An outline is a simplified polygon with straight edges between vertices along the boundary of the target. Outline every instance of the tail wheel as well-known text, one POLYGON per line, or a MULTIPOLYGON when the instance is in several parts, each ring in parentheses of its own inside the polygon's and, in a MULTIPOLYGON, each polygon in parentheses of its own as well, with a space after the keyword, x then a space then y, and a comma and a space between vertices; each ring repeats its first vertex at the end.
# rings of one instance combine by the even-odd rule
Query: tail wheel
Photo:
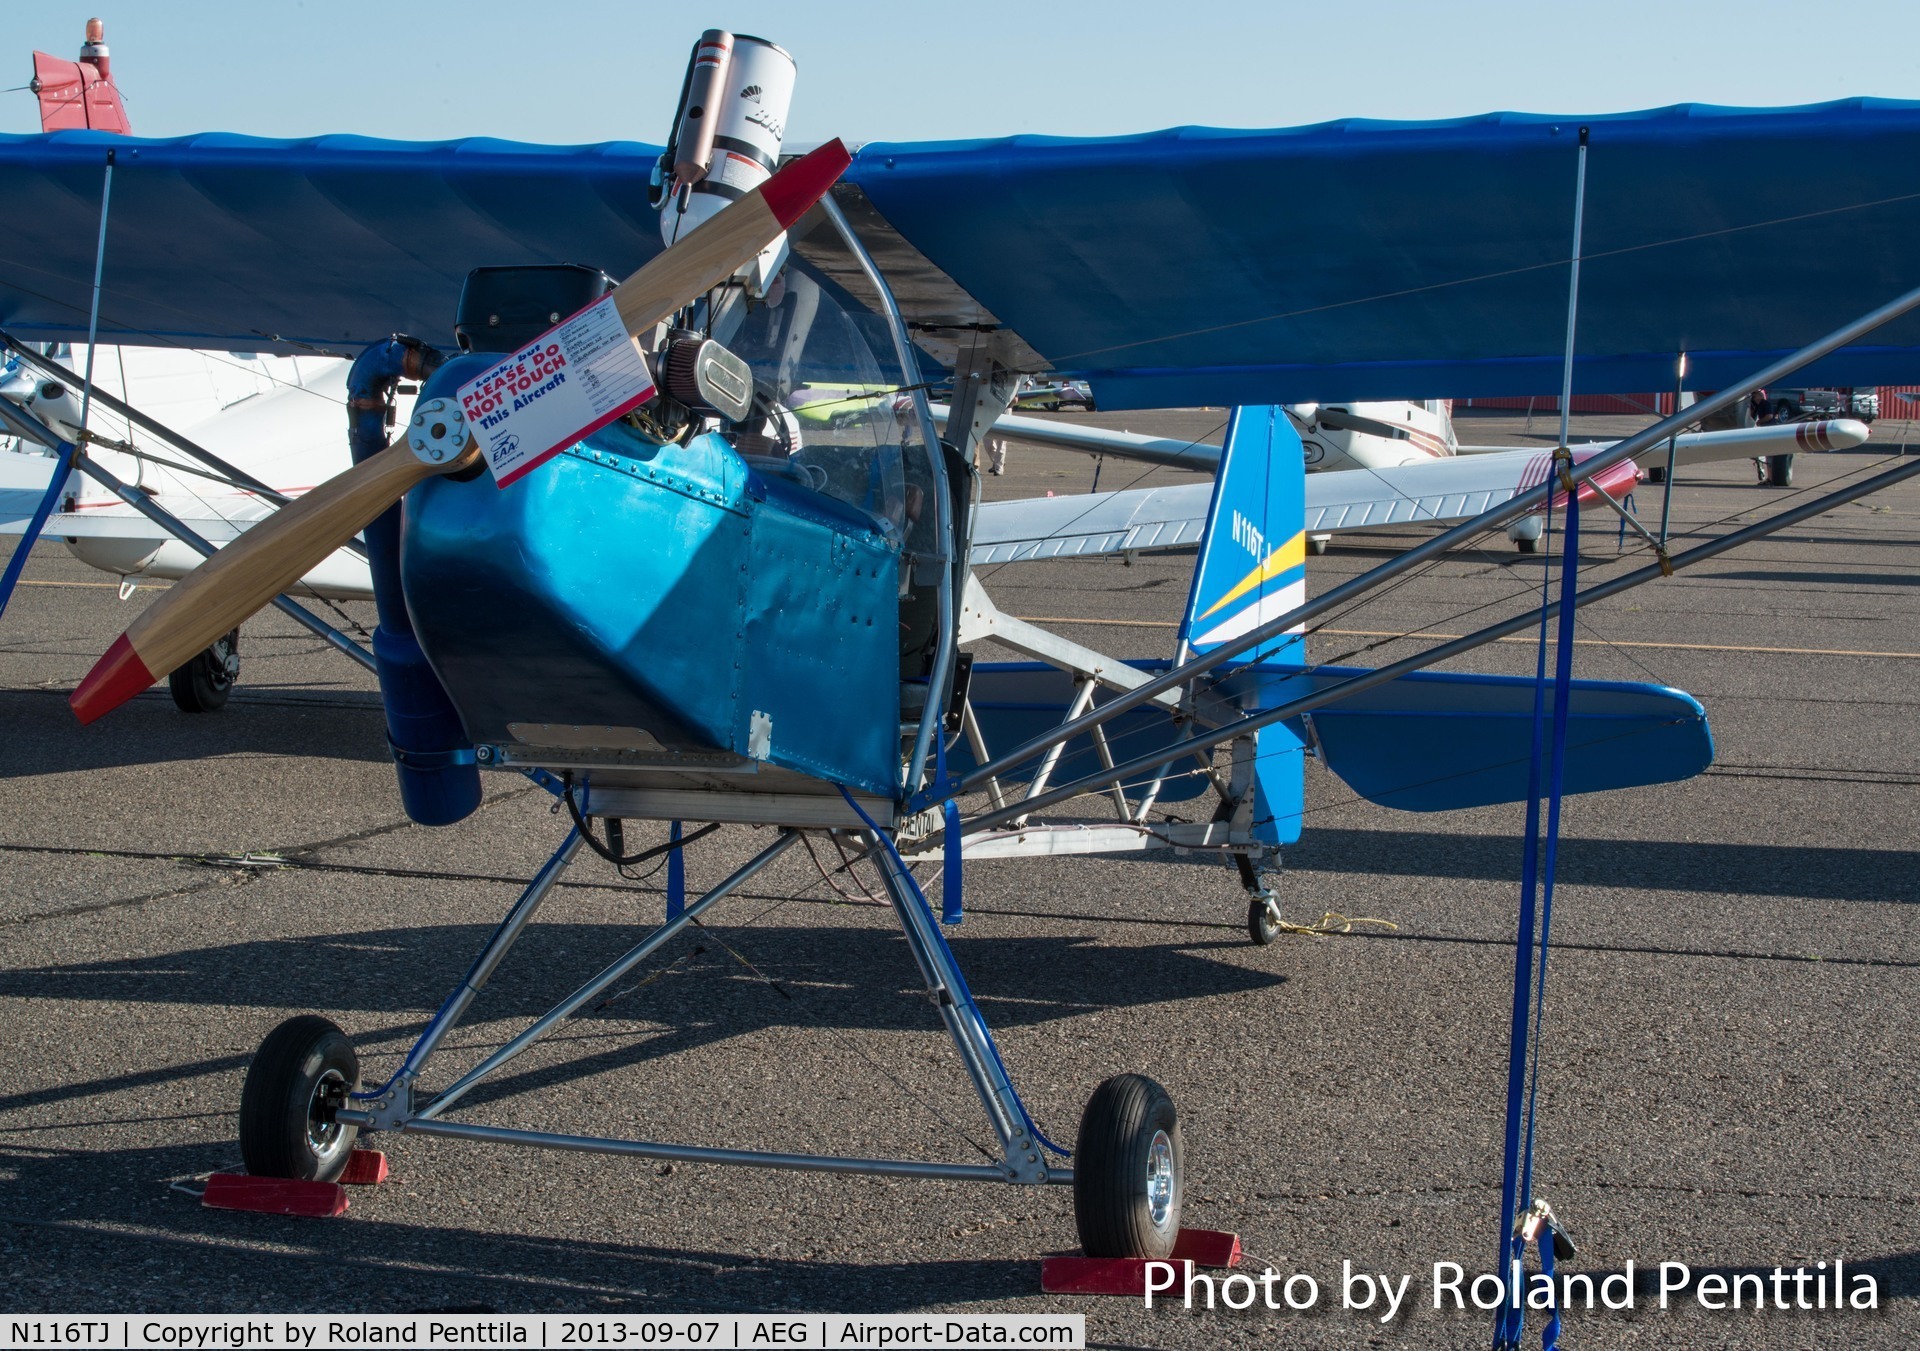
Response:
POLYGON ((1271 945, 1280 933, 1281 917, 1278 902, 1270 896, 1254 895, 1249 901, 1247 924, 1250 941, 1257 946, 1271 945))
POLYGON ((1769 486, 1782 487, 1790 487, 1792 483, 1793 454, 1767 456, 1767 482, 1769 486))
POLYGON ((216 711, 226 703, 239 673, 238 629, 234 629, 168 675, 170 692, 177 707, 191 713, 216 711))
POLYGON ((339 1122, 334 1115, 360 1085, 357 1053, 342 1030, 325 1018, 306 1014, 284 1021, 267 1036, 254 1056, 244 1082, 239 1119, 240 1145, 247 1170, 252 1176, 327 1181, 337 1178, 348 1162, 358 1128, 339 1122))
POLYGON ((1525 554, 1534 554, 1539 552, 1539 537, 1522 537, 1515 540, 1516 547, 1519 552, 1525 554))
POLYGON ((1144 1076, 1129 1074, 1109 1078, 1097 1088, 1082 1116, 1074 1158, 1074 1193, 1076 1224, 1085 1255, 1106 1258, 1164 1258, 1171 1253, 1179 1232, 1183 1185, 1183 1143, 1174 1105, 1162 1086, 1144 1076))

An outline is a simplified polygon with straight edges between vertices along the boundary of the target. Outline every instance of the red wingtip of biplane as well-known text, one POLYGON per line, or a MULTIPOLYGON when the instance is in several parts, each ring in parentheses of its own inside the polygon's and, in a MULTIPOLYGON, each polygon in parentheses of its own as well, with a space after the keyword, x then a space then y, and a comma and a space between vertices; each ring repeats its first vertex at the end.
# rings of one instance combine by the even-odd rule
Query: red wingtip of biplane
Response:
POLYGON ((851 163, 851 158, 842 141, 836 139, 818 147, 783 167, 761 187, 763 199, 785 230, 820 199, 851 163))
POLYGON ((87 674, 69 698, 70 706, 82 724, 90 724, 149 687, 156 679, 126 636, 122 634, 87 674))

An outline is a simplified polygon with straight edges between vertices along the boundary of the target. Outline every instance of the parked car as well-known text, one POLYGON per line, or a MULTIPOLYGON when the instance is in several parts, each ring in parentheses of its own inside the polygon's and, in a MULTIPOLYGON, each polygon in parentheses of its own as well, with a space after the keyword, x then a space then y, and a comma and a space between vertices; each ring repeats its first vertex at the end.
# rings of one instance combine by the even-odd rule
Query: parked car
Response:
POLYGON ((1818 388, 1777 388, 1769 391, 1774 420, 1789 420, 1804 417, 1836 418, 1846 416, 1870 423, 1880 415, 1878 390, 1855 390, 1849 398, 1837 390, 1818 388))

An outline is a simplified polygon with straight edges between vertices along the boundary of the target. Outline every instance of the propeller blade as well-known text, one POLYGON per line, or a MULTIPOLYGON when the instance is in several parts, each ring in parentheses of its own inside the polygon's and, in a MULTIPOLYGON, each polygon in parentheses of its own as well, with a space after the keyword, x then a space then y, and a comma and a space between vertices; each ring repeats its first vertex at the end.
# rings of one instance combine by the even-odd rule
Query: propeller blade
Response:
POLYGON ((471 465, 479 454, 474 447, 449 466, 422 461, 402 439, 286 505, 223 548, 149 605, 96 663, 70 697, 70 706, 83 724, 92 722, 142 691, 259 610, 401 498, 414 485, 451 467, 471 465))
MULTIPOLYGON (((480 450, 470 437, 462 454, 430 463, 414 453, 403 436, 388 447, 300 497, 251 528, 157 598, 112 645, 71 694, 69 704, 83 725, 94 721, 142 691, 259 610, 428 477, 474 465, 480 450)), ((615 288, 615 305, 630 335, 643 334, 745 265, 816 203, 851 162, 844 145, 836 139, 783 166, 774 176, 661 253, 615 288)))

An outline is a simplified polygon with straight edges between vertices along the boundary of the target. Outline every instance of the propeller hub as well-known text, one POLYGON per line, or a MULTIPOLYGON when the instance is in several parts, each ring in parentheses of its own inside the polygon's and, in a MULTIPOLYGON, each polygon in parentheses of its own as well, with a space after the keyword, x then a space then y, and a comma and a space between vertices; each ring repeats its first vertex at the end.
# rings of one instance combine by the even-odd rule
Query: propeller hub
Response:
POLYGON ((407 443, 412 453, 424 463, 437 466, 450 465, 463 456, 474 443, 459 405, 454 399, 442 397, 423 401, 416 406, 406 434, 407 443))

